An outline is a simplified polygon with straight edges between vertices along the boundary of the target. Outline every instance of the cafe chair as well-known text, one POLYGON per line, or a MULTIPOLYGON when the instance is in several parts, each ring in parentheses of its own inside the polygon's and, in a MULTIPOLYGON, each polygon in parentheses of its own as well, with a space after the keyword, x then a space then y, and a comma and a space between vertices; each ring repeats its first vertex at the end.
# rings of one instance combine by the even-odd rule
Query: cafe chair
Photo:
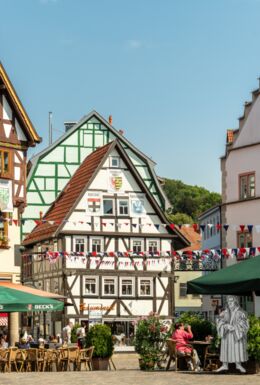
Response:
POLYGON ((8 363, 8 355, 10 354, 8 349, 0 349, 0 370, 1 372, 5 372, 7 371, 8 363))
POLYGON ((59 355, 59 351, 54 349, 47 349, 45 353, 45 359, 44 370, 49 372, 53 371, 53 367, 55 367, 56 371, 58 371, 60 367, 59 355))
POLYGON ((16 364, 19 372, 23 372, 25 370, 26 362, 27 357, 26 350, 19 349, 17 350, 16 359, 16 364))
POLYGON ((206 371, 212 371, 217 370, 220 366, 219 352, 217 351, 211 351, 212 347, 210 345, 208 346, 207 346, 205 350, 204 361, 203 369, 206 371))
POLYGON ((92 357, 94 349, 94 346, 84 349, 80 349, 79 351, 78 360, 78 369, 80 372, 82 365, 83 363, 86 371, 87 370, 87 366, 90 371, 92 371, 93 370, 92 357))
POLYGON ((79 348, 77 347, 69 347, 61 350, 60 366, 62 371, 69 370, 70 372, 71 368, 71 364, 73 365, 73 369, 76 370, 78 366, 78 360, 79 348))
MULTIPOLYGON (((167 345, 169 358, 168 361, 166 368, 166 370, 169 370, 171 363, 172 362, 174 362, 175 366, 175 371, 179 370, 178 369, 178 364, 179 360, 183 360, 184 358, 185 362, 187 362, 187 358, 192 358, 192 354, 186 353, 188 354, 183 355, 179 355, 176 347, 177 341, 172 339, 167 339, 166 342, 167 345)), ((186 346, 190 347, 192 346, 188 345, 186 346)))
POLYGON ((31 348, 26 350, 27 355, 26 364, 26 372, 37 371, 37 373, 40 369, 43 370, 44 368, 44 356, 45 352, 44 349, 31 348))

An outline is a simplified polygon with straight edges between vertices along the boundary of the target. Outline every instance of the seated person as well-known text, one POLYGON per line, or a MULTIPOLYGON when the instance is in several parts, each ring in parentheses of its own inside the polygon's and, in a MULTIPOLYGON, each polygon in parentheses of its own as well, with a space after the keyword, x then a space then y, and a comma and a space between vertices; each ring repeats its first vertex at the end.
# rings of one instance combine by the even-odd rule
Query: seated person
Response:
POLYGON ((7 349, 8 347, 7 336, 8 335, 4 334, 0 337, 0 348, 3 349, 7 349))
POLYGON ((189 370, 201 371, 200 370, 200 361, 196 350, 188 344, 188 341, 193 338, 193 334, 191 330, 191 326, 189 324, 187 327, 187 331, 185 330, 184 325, 183 323, 176 323, 175 326, 175 330, 172 335, 172 339, 176 340, 177 341, 176 346, 177 352, 179 356, 187 356, 187 362, 189 370))
POLYGON ((30 344, 27 340, 27 338, 23 337, 22 336, 18 345, 18 348, 21 349, 28 349, 30 348, 30 344))

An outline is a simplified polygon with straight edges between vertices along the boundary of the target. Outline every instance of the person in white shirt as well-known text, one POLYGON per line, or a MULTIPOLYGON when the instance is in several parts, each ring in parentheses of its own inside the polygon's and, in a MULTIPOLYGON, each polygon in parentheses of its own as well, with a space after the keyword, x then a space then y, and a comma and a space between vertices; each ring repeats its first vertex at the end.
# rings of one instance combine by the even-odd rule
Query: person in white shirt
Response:
POLYGON ((71 343, 71 331, 73 326, 72 322, 70 322, 68 321, 66 326, 62 329, 63 336, 63 340, 65 343, 65 340, 68 344, 71 343))
POLYGON ((78 345, 80 349, 81 347, 81 350, 84 346, 84 341, 86 334, 84 324, 83 324, 78 328, 77 328, 76 332, 78 340, 78 345))

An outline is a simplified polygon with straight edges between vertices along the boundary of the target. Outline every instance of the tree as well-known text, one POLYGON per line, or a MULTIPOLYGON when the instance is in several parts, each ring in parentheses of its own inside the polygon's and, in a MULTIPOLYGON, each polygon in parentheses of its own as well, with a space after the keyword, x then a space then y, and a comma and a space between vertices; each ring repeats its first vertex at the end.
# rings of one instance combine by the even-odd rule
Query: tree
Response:
MULTIPOLYGON (((208 190, 202 187, 196 186, 187 185, 182 182, 178 180, 165 179, 164 190, 172 206, 171 214, 175 215, 180 213, 185 214, 192 218, 192 222, 197 222, 197 219, 200 214, 210 208, 221 203, 221 195, 217 193, 208 191, 208 190)), ((191 223, 187 219, 182 223, 191 223)))

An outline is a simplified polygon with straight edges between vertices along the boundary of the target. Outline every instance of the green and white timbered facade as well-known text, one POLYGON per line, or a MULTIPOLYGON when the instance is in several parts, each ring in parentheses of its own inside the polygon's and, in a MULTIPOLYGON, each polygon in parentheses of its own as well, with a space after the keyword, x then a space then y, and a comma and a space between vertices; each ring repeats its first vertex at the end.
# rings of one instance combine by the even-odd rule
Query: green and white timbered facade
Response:
POLYGON ((31 231, 35 224, 34 221, 46 212, 58 195, 87 156, 98 148, 116 139, 118 139, 144 182, 163 211, 169 206, 167 199, 154 172, 155 163, 134 146, 110 124, 101 116, 97 112, 93 111, 73 126, 60 138, 53 144, 36 156, 31 159, 30 170, 27 180, 27 206, 23 214, 22 229, 22 233, 23 237, 31 231))

